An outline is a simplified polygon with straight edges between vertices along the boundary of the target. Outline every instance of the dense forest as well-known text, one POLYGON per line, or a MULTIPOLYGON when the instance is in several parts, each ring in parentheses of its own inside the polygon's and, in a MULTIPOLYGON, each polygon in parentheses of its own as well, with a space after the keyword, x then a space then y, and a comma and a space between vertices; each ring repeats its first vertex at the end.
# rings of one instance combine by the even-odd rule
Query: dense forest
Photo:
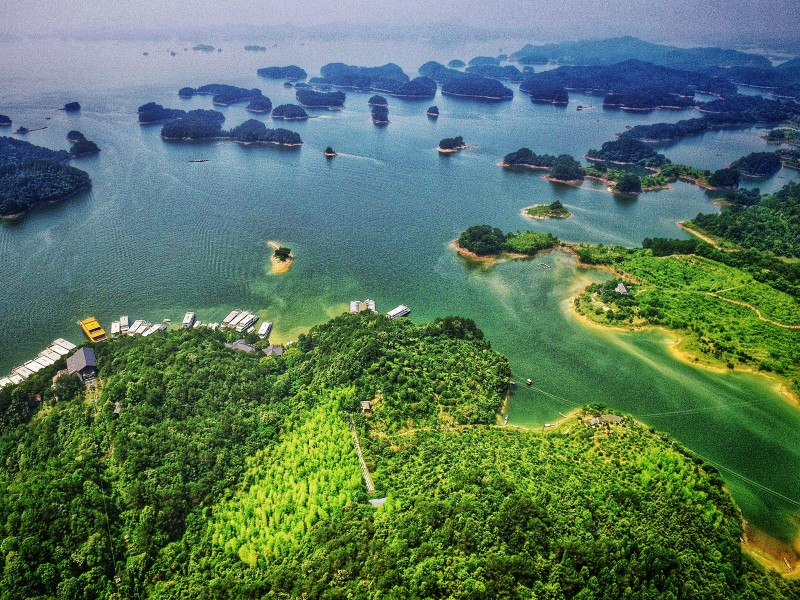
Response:
POLYGON ((272 112, 272 119, 297 120, 309 119, 309 115, 302 106, 291 104, 284 104, 275 108, 272 112))
POLYGON ((272 109, 272 102, 268 97, 261 95, 255 96, 254 95, 246 107, 247 111, 255 113, 269 113, 272 109))
POLYGON ((559 239, 552 234, 532 231, 519 231, 512 233, 503 233, 500 229, 485 225, 475 225, 461 233, 457 241, 458 247, 479 256, 495 256, 506 253, 522 254, 532 256, 542 250, 555 247, 560 243, 559 239))
POLYGON ((346 94, 340 91, 328 92, 320 92, 309 89, 298 89, 295 96, 303 107, 334 108, 343 107, 346 99, 346 94))
POLYGON ((179 89, 179 96, 186 98, 190 98, 195 95, 212 95, 212 104, 220 106, 225 106, 254 99, 255 98, 263 97, 261 90, 256 88, 250 89, 242 88, 225 84, 208 84, 196 88, 186 87, 179 89))
POLYGON ((452 152, 463 149, 467 147, 464 141, 462 136, 458 136, 450 138, 444 138, 439 142, 438 149, 445 152, 452 152))
POLYGON ((621 138, 604 143, 600 150, 591 149, 587 153, 587 158, 617 163, 634 164, 656 167, 666 164, 668 161, 664 155, 658 153, 649 145, 636 139, 621 137, 621 138))
POLYGON ((311 330, 279 357, 259 357, 226 349, 222 332, 182 330, 146 338, 122 338, 96 346, 100 376, 97 391, 86 395, 77 377, 51 378, 64 359, 17 386, 0 389, 0 490, 0 536, 3 597, 260 598, 264 596, 346 598, 611 598, 626 597, 793 598, 797 586, 761 570, 740 552, 741 517, 717 472, 677 444, 625 418, 603 425, 602 408, 591 408, 545 434, 492 426, 509 384, 510 369, 471 321, 450 316, 422 326, 367 313, 346 315, 311 330), (376 492, 366 494, 350 428, 356 433, 376 492), (371 401, 369 412, 359 411, 360 401, 371 401))
MULTIPOLYGON (((735 203, 724 207, 719 214, 699 214, 689 224, 700 231, 742 247, 771 252, 779 256, 800 258, 800 183, 790 183, 774 194, 762 196, 757 202, 753 203, 751 198, 746 206, 735 202, 736 196, 729 197, 735 203)), ((750 198, 744 194, 745 199, 750 198)))
POLYGON ((410 79, 398 65, 391 63, 376 67, 364 67, 348 65, 341 63, 330 63, 325 65, 320 69, 321 77, 315 77, 310 80, 311 85, 328 85, 343 88, 367 91, 375 91, 403 97, 424 98, 434 98, 437 89, 434 82, 425 77, 410 79))
POLYGON ((702 118, 694 118, 671 123, 658 123, 647 125, 637 125, 621 133, 622 137, 639 139, 645 141, 663 141, 680 139, 727 127, 748 127, 759 124, 769 125, 778 124, 800 115, 800 105, 794 102, 769 99, 758 96, 738 95, 700 104, 698 108, 705 113, 702 118))
POLYGON ((257 75, 262 77, 276 79, 299 80, 305 80, 307 77, 307 72, 303 69, 295 65, 292 65, 284 67, 277 67, 277 66, 262 68, 257 70, 257 75))
POLYGON ((537 98, 546 90, 574 89, 593 94, 605 95, 604 105, 634 108, 680 107, 689 108, 695 104, 694 92, 704 92, 722 95, 732 95, 736 93, 736 86, 724 80, 695 72, 672 69, 637 60, 628 60, 612 65, 577 66, 563 66, 556 69, 526 75, 520 86, 520 91, 537 98))
POLYGON ((523 81, 523 73, 516 67, 512 65, 501 66, 485 64, 479 64, 477 65, 471 65, 464 70, 468 73, 508 81, 513 83, 523 81))
MULTIPOLYGON (((25 213, 37 205, 64 199, 90 187, 91 179, 86 172, 64 164, 69 158, 80 155, 60 150, 56 151, 9 137, 0 137, 0 216, 7 216, 25 213)), ((84 141, 73 144, 73 149, 88 148, 87 143, 97 148, 93 143, 84 141)))
POLYGON ((371 108, 371 117, 374 124, 389 124, 389 111, 388 106, 384 105, 373 105, 371 108))
POLYGON ((759 178, 764 178, 773 175, 779 171, 782 165, 780 157, 775 152, 754 152, 735 161, 731 164, 731 168, 738 170, 744 177, 759 178))
POLYGON ((766 57, 733 50, 709 47, 701 48, 686 48, 650 43, 631 36, 626 37, 576 41, 538 45, 529 44, 511 55, 511 59, 524 64, 544 64, 551 60, 559 63, 571 65, 609 65, 635 59, 677 69, 702 71, 710 67, 753 67, 768 68, 772 65, 766 57))
POLYGON ((138 108, 138 122, 143 125, 148 124, 158 124, 177 119, 186 115, 186 111, 179 109, 170 109, 166 108, 161 105, 154 102, 150 102, 142 105, 138 108))

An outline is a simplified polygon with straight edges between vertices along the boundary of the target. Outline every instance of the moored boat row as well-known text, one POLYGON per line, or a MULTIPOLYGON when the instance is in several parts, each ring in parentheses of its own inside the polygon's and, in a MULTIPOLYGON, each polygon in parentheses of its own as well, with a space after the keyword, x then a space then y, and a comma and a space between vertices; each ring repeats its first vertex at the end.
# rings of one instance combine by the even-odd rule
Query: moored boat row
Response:
POLYGON ((0 378, 0 388, 13 384, 19 383, 44 368, 52 365, 62 357, 68 354, 77 347, 76 345, 62 338, 58 338, 51 343, 47 348, 39 353, 35 358, 25 362, 24 364, 14 368, 8 376, 0 378))

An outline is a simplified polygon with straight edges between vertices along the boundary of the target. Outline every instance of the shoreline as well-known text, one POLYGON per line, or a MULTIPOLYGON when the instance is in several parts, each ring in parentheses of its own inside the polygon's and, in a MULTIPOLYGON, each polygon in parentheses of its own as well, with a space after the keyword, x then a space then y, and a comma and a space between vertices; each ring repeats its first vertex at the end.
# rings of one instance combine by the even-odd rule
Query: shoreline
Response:
POLYGON ((531 206, 522 208, 519 213, 524 217, 528 219, 535 220, 539 220, 558 219, 563 220, 571 218, 573 216, 568 210, 566 215, 552 214, 539 215, 535 216, 528 214, 528 210, 532 208, 543 207, 550 206, 547 204, 536 204, 531 206))
POLYGON ((680 229, 690 234, 707 243, 716 249, 722 251, 722 248, 714 238, 695 229, 687 225, 687 221, 679 221, 675 223, 680 229))
POLYGON ((35 204, 26 210, 22 212, 9 215, 0 215, 0 221, 7 222, 12 222, 17 220, 28 214, 39 206, 56 204, 72 197, 82 192, 90 190, 92 186, 90 184, 82 187, 59 198, 35 204))
POLYGON ((502 259, 525 259, 534 258, 536 255, 519 254, 517 253, 503 252, 497 255, 482 256, 468 250, 460 246, 456 240, 453 240, 447 245, 452 248, 461 256, 467 259, 482 262, 490 265, 502 259))

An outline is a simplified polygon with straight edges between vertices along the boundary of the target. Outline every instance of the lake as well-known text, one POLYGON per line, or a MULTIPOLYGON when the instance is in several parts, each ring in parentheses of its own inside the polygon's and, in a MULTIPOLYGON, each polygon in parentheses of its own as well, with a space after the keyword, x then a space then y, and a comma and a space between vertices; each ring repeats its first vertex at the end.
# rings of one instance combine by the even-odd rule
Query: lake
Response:
MULTIPOLYGON (((186 109, 212 108, 210 96, 180 100, 178 88, 218 82, 262 89, 275 105, 294 101, 294 90, 256 76, 259 66, 298 64, 314 75, 326 62, 397 62, 411 75, 424 62, 493 53, 497 48, 295 43, 259 53, 244 52, 244 42, 222 42, 223 53, 183 51, 194 43, 89 43, 38 41, 3 45, 0 55, 0 110, 18 125, 49 127, 25 136, 33 144, 66 149, 65 132, 77 128, 102 148, 100 155, 72 162, 92 175, 92 191, 62 203, 37 209, 21 221, 0 228, 0 374, 29 359, 56 337, 83 341, 76 321, 93 314, 106 326, 122 314, 157 322, 167 317, 176 323, 190 309, 203 321, 220 321, 233 308, 248 308, 275 323, 273 341, 288 342, 313 325, 345 311, 350 300, 372 298, 383 313, 401 303, 412 307, 411 320, 422 322, 454 313, 473 318, 499 351, 509 357, 516 381, 532 378, 536 384, 514 390, 509 405, 510 422, 539 428, 575 406, 600 401, 669 434, 718 466, 749 522, 784 540, 797 535, 800 492, 800 411, 783 400, 768 379, 742 373, 716 373, 681 363, 670 354, 671 337, 664 332, 621 333, 585 327, 572 316, 568 299, 589 283, 607 277, 602 272, 578 267, 571 257, 556 251, 529 261, 502 262, 487 270, 462 260, 447 244, 469 225, 487 223, 505 230, 532 229, 551 232, 566 240, 638 246, 644 237, 688 237, 674 223, 716 209, 704 191, 687 184, 625 200, 588 181, 581 189, 544 182, 536 172, 511 172, 496 166, 505 154, 526 145, 538 153, 583 155, 633 125, 696 117, 693 111, 628 112, 602 109, 602 98, 573 94, 568 107, 535 104, 515 91, 514 101, 497 103, 442 97, 420 103, 389 98, 390 125, 373 126, 365 93, 349 92, 344 111, 313 111, 313 120, 285 125, 303 136, 303 148, 245 147, 231 143, 169 144, 159 139, 160 126, 142 127, 136 123, 136 107, 149 101, 186 109), (575 216, 567 220, 532 223, 519 215, 524 206, 561 200, 575 216), (287 275, 270 275, 268 239, 290 246, 297 258, 287 275), (447 157, 435 151, 439 139, 460 135, 474 148, 447 157), (54 110, 72 99, 83 104, 80 114, 54 110), (425 117, 427 106, 436 103, 442 114, 436 122, 425 117), (328 161, 320 153, 328 144, 343 155, 328 161), (577 112, 577 104, 594 106, 577 112)), ((659 148, 674 161, 714 170, 765 146, 759 129, 720 131, 659 148)), ((228 129, 251 117, 282 127, 282 123, 244 111, 244 104, 222 109, 228 129)), ((774 192, 799 174, 785 169, 757 186, 774 192)))

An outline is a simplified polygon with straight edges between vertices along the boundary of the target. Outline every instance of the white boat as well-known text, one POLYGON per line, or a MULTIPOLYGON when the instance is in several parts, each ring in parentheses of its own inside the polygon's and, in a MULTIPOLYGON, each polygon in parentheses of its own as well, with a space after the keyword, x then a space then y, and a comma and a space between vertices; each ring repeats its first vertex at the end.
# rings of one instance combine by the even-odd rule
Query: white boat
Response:
POLYGON ((259 318, 258 316, 254 314, 249 312, 245 312, 245 317, 239 321, 239 322, 235 327, 236 331, 240 332, 244 331, 253 325, 259 318))
POLYGON ((212 330, 212 331, 217 329, 219 327, 219 323, 215 322, 214 322, 206 325, 208 329, 212 330))
POLYGON ((350 302, 349 309, 349 313, 351 314, 355 314, 359 312, 359 301, 355 300, 350 302))
POLYGON ((128 332, 130 328, 130 321, 128 315, 124 315, 119 318, 120 328, 120 333, 124 334, 128 332))
POLYGON ((55 362, 56 361, 60 359, 61 356, 62 355, 49 348, 40 353, 40 356, 45 356, 49 358, 55 362))
POLYGON ((57 338, 59 339, 54 340, 53 344, 58 345, 66 349, 68 352, 74 350, 76 347, 76 345, 62 338, 57 338))
POLYGON ((23 366, 34 373, 38 372, 46 366, 42 364, 35 360, 28 360, 23 366))
POLYGON ((141 333, 145 330, 148 325, 144 320, 135 320, 128 330, 128 335, 133 336, 141 333))
POLYGON ((157 324, 153 325, 150 325, 146 330, 141 333, 142 337, 147 337, 165 328, 164 324, 157 324))
POLYGON ((224 327, 229 326, 231 322, 232 321, 242 312, 238 310, 233 310, 226 316, 222 323, 223 328, 224 327))
POLYGON ((48 357, 40 354, 36 357, 35 362, 43 366, 43 367, 50 366, 55 363, 55 361, 48 357))
POLYGON ((266 321, 261 324, 257 334, 260 338, 267 338, 270 334, 273 325, 271 321, 266 321))
POLYGON ((24 377, 16 373, 12 373, 8 378, 11 382, 13 384, 17 384, 24 380, 24 377))
POLYGON ((404 305, 400 305, 394 309, 390 310, 387 314, 390 319, 395 319, 407 315, 411 312, 409 307, 404 305))
POLYGON ((24 366, 19 366, 21 367, 17 367, 13 370, 12 379, 13 381, 13 375, 17 375, 21 380, 26 379, 31 376, 33 372, 24 366))
POLYGON ((202 326, 202 321, 197 320, 193 323, 192 328, 198 328, 202 326))
POLYGON ((237 316, 232 319, 228 325, 232 328, 236 328, 239 324, 241 322, 250 314, 248 311, 241 311, 237 316))
POLYGON ((190 328, 194 325, 195 321, 195 312, 187 312, 184 317, 182 323, 182 327, 186 328, 190 328))
POLYGON ((110 333, 112 336, 116 336, 120 334, 121 333, 121 329, 120 322, 118 321, 113 321, 111 324, 110 329, 110 333))
POLYGON ((12 383, 11 379, 8 377, 2 377, 4 378, 0 378, 0 389, 12 383))

